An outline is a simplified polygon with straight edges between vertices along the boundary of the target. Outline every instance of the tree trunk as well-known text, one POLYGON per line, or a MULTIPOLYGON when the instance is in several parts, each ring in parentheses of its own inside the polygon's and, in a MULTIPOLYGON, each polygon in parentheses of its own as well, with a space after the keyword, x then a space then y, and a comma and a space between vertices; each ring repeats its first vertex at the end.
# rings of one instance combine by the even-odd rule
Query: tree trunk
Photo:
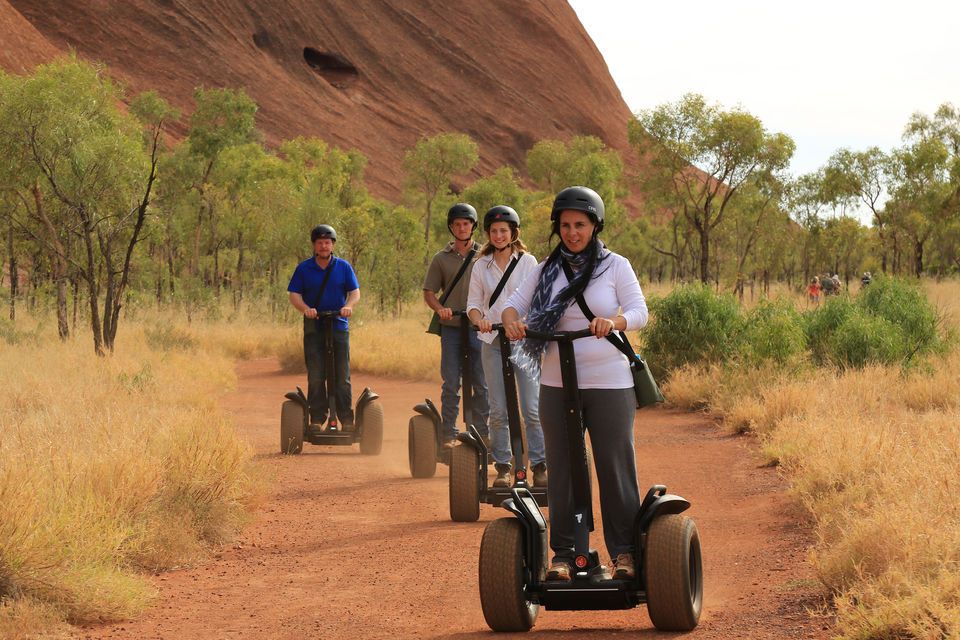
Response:
POLYGON ((923 263, 924 242, 921 240, 915 240, 915 276, 919 278, 922 276, 924 268, 923 263))
POLYGON ((99 297, 97 267, 95 260, 92 223, 84 212, 83 216, 83 238, 86 251, 86 272, 83 274, 87 284, 91 317, 90 318, 94 344, 94 349, 97 356, 105 357, 102 329, 98 305, 99 297))
POLYGON ((51 260, 51 270, 56 289, 56 306, 58 334, 62 342, 69 338, 69 327, 66 296, 67 292, 66 282, 67 260, 66 250, 56 230, 46 213, 42 194, 38 182, 34 182, 31 191, 33 196, 36 216, 41 223, 48 238, 48 243, 53 249, 51 260))
POLYGON ((9 219, 7 238, 7 243, 9 258, 9 268, 10 282, 9 286, 10 290, 9 318, 12 323, 16 320, 16 301, 18 293, 19 278, 18 267, 14 246, 14 240, 13 217, 11 212, 9 219))
POLYGON ((707 284, 709 281, 709 235, 710 231, 708 226, 704 225, 702 229, 698 229, 700 236, 700 278, 702 283, 707 284))

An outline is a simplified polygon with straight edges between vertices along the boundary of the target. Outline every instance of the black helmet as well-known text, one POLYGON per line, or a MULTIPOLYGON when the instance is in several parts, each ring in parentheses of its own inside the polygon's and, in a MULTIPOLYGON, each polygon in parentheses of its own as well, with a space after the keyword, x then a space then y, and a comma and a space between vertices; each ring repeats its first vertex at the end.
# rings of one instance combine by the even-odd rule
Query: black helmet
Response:
POLYGON ((449 227, 455 219, 467 219, 473 221, 473 228, 475 231, 478 221, 478 215, 475 208, 471 205, 466 203, 458 203, 449 208, 447 215, 447 226, 449 227))
POLYGON ((599 194, 590 188, 582 186, 573 186, 561 190, 555 198, 552 209, 550 218, 553 223, 558 221, 560 212, 567 210, 574 210, 584 212, 594 220, 597 225, 597 233, 603 228, 605 208, 603 201, 599 194))
POLYGON ((484 217, 484 231, 488 231, 491 225, 495 222, 506 222, 516 227, 520 227, 520 218, 516 211, 511 207, 504 205, 497 205, 488 210, 484 217))
POLYGON ((325 238, 330 239, 334 242, 338 241, 336 232, 332 226, 324 224, 320 224, 311 230, 311 243, 315 242, 319 239, 325 238))

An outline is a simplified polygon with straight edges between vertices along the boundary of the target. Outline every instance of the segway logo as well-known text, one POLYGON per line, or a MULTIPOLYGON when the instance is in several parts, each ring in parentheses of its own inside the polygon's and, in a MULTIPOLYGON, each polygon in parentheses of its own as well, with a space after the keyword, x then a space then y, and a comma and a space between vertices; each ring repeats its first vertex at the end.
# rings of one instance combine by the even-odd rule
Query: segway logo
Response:
POLYGON ((582 513, 579 513, 575 515, 575 516, 578 523, 582 523, 583 515, 582 513))

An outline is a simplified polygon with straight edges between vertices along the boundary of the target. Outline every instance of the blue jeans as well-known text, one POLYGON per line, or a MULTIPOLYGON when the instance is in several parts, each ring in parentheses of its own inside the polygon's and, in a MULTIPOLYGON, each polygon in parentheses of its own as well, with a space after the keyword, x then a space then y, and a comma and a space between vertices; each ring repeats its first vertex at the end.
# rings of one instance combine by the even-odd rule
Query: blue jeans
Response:
MULTIPOLYGON (((496 464, 510 464, 512 455, 500 344, 496 342, 492 344, 482 343, 482 359, 485 376, 487 382, 490 414, 489 419, 493 456, 496 464)), ((522 370, 514 367, 514 371, 523 423, 526 430, 529 462, 531 466, 536 465, 545 461, 545 450, 544 437, 539 418, 539 383, 522 370)))
MULTIPOLYGON (((442 380, 441 407, 442 426, 446 438, 454 438, 458 432, 456 424, 459 408, 461 377, 460 328, 441 325, 441 376, 442 380)), ((481 361, 480 342, 474 331, 469 331, 468 335, 473 381, 472 415, 469 421, 483 437, 488 435, 487 421, 488 415, 487 389, 484 379, 483 369, 481 361)))
MULTIPOLYGON (((328 395, 329 382, 325 370, 325 329, 304 335, 304 351, 308 377, 308 392, 307 397, 310 408, 311 422, 315 424, 321 424, 325 422, 330 409, 328 395)), ((354 422, 349 361, 349 331, 333 330, 333 341, 336 381, 336 386, 333 390, 336 407, 336 417, 343 426, 350 427, 354 422)))

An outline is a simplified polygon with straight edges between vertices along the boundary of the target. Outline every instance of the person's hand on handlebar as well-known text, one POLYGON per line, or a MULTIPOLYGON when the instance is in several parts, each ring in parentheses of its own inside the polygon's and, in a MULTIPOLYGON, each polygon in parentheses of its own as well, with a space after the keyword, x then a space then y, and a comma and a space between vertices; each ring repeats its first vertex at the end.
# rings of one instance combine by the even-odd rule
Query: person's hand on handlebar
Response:
POLYGON ((308 307, 304 312, 304 316, 309 319, 315 319, 318 317, 318 313, 317 309, 308 307))
POLYGON ((521 320, 517 320, 509 323, 504 323, 505 332, 508 338, 512 341, 519 340, 525 338, 526 324, 521 320))
POLYGON ((438 317, 442 320, 446 321, 452 319, 453 315, 453 309, 445 307, 437 311, 438 317))
POLYGON ((481 318, 476 324, 478 331, 482 333, 489 333, 493 331, 492 324, 489 320, 485 318, 481 318))
POLYGON ((341 308, 340 312, 340 316, 346 318, 350 317, 352 314, 352 308, 348 306, 345 306, 341 308))
POLYGON ((613 320, 607 318, 595 317, 591 322, 589 327, 592 334, 599 339, 604 337, 611 333, 615 326, 615 324, 613 320))

